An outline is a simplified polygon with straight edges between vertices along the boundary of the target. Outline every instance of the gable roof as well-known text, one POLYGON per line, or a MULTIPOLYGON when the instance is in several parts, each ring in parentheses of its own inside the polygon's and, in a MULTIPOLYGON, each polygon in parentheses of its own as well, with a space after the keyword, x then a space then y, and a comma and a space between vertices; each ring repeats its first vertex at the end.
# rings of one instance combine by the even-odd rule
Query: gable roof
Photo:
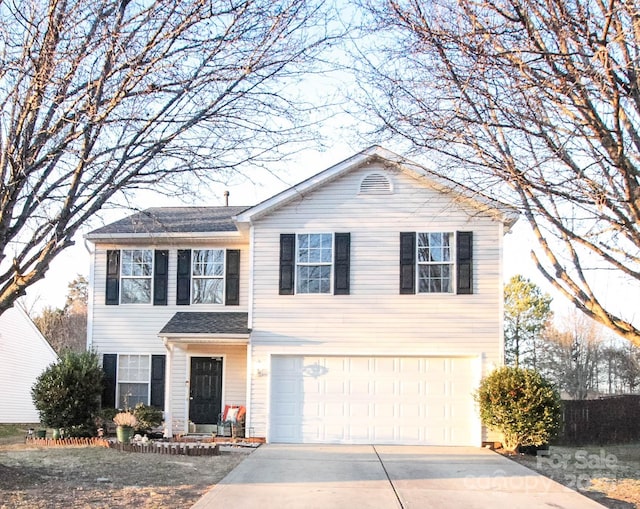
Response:
POLYGON ((374 162, 380 162, 398 169, 412 176, 431 188, 444 193, 452 194, 475 209, 488 214, 504 223, 507 231, 517 221, 519 214, 515 208, 488 197, 479 192, 436 173, 425 167, 406 159, 401 156, 379 146, 374 145, 288 189, 238 214, 235 219, 240 224, 247 224, 274 211, 296 199, 307 194, 355 169, 374 162))
POLYGON ((92 231, 85 236, 88 239, 107 239, 125 237, 150 237, 158 235, 168 236, 172 234, 183 236, 187 233, 205 234, 234 233, 238 231, 233 217, 247 209, 247 206, 212 206, 208 207, 155 207, 147 209, 92 231))

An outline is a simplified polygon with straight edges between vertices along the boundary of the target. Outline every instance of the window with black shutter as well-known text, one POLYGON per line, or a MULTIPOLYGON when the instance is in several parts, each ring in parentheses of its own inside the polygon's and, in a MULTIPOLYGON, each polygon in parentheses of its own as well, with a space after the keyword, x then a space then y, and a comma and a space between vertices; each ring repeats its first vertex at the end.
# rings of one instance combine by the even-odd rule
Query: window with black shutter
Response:
POLYGON ((168 303, 167 291, 168 285, 168 250, 156 250, 154 254, 154 264, 153 305, 167 305, 168 303))
POLYGON ((107 266, 106 277, 105 300, 106 305, 119 305, 120 263, 120 250, 107 250, 107 266))
POLYGON ((415 294, 415 283, 416 278, 415 274, 416 268, 416 250, 415 246, 416 234, 415 232, 400 232, 400 294, 415 294))
POLYGON ((335 233, 334 276, 334 295, 348 295, 350 291, 350 233, 335 233))
POLYGON ((165 373, 166 355, 152 355, 151 368, 151 385, 150 392, 151 394, 150 405, 164 410, 165 390, 165 373))
POLYGON ((350 265, 351 237, 350 233, 302 233, 298 234, 280 234, 279 292, 281 295, 306 294, 329 294, 333 290, 334 295, 350 295, 350 265))
POLYGON ((429 293, 446 293, 473 294, 473 232, 400 232, 400 294, 429 293))
POLYGON ((177 261, 177 284, 176 305, 189 305, 191 300, 191 250, 178 250, 177 261))
POLYGON ((279 295, 293 295, 294 293, 295 250, 295 234, 280 234, 280 252, 279 275, 279 295))
POLYGON ((104 375, 103 380, 103 388, 101 400, 101 404, 102 408, 116 408, 116 386, 117 354, 103 354, 102 367, 104 375))
POLYGON ((457 294, 473 294, 473 232, 457 232, 456 238, 457 250, 457 294))
POLYGON ((240 263, 240 250, 226 250, 226 263, 225 286, 225 305, 239 305, 240 263))

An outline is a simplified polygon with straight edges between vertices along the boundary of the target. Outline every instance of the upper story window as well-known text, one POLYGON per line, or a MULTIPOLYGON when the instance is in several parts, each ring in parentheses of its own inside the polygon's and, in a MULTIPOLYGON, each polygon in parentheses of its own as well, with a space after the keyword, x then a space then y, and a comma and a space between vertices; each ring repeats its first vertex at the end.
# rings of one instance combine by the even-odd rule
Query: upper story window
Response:
POLYGON ((302 234, 284 233, 280 235, 279 284, 278 291, 280 295, 309 294, 328 294, 333 290, 333 295, 350 295, 350 256, 351 234, 344 232, 335 233, 306 233, 302 234))
POLYGON ((225 267, 224 258, 224 250, 220 249, 200 249, 192 251, 192 304, 208 303, 219 304, 223 303, 225 267))
POLYGON ((105 305, 132 304, 142 304, 167 305, 168 257, 168 250, 137 249, 107 250, 106 284, 105 289, 105 305))
POLYGON ((418 293, 453 293, 453 288, 454 261, 452 256, 453 252, 454 236, 452 232, 437 232, 433 233, 417 233, 418 293))
POLYGON ((467 231, 451 232, 400 232, 400 251, 399 255, 400 267, 400 294, 432 293, 461 294, 473 294, 474 288, 473 265, 473 232, 467 231))
POLYGON ((236 306, 240 304, 240 250, 234 249, 178 249, 177 257, 176 305, 209 304, 236 306))
POLYGON ((121 274, 121 303, 125 304, 140 303, 150 303, 152 294, 153 260, 153 251, 145 249, 126 249, 122 251, 121 274))
POLYGON ((331 282, 333 255, 333 234, 297 234, 296 262, 296 293, 330 293, 331 289, 331 282))

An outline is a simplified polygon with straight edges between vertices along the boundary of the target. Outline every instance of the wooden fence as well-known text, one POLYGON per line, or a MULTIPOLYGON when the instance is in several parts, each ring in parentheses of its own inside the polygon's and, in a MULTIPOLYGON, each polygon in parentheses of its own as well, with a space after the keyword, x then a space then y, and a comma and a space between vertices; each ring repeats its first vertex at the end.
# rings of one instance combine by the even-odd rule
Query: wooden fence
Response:
POLYGON ((640 395, 625 395, 601 399, 572 401, 568 400, 563 401, 563 425, 559 437, 553 442, 565 445, 600 445, 640 441, 640 395))

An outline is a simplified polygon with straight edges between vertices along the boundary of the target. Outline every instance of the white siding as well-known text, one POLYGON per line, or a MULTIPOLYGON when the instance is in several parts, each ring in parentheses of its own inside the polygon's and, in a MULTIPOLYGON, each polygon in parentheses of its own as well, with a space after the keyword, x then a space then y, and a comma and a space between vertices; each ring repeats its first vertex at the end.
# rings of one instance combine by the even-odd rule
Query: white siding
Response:
MULTIPOLYGON (((109 353, 128 354, 168 354, 167 350, 158 334, 176 312, 247 312, 248 295, 249 253, 246 241, 225 239, 220 241, 168 243, 142 244, 98 244, 93 255, 94 279, 91 307, 92 313, 88 334, 89 344, 101 354, 109 353), (176 305, 177 249, 200 249, 205 248, 240 249, 240 306, 213 305, 176 305), (168 296, 168 305, 136 304, 105 305, 106 260, 107 250, 125 248, 154 249, 169 249, 168 296)), ((246 397, 246 346, 216 346, 213 338, 210 344, 198 346, 174 345, 171 363, 170 386, 165 389, 171 394, 172 406, 170 410, 173 422, 172 431, 175 435, 183 433, 187 430, 188 412, 189 356, 201 354, 216 356, 225 356, 223 406, 225 401, 244 404, 246 397)))
MULTIPOLYGON (((425 187, 406 174, 371 165, 327 184, 309 195, 304 195, 273 213, 257 221, 254 226, 255 246, 252 335, 252 362, 261 361, 262 365, 270 366, 270 355, 328 355, 471 356, 483 358, 483 372, 500 362, 501 315, 501 267, 502 225, 490 217, 461 204, 453 197, 425 187), (416 294, 399 295, 399 235, 401 231, 473 231, 473 277, 473 295, 416 294), (278 295, 279 237, 281 233, 299 233, 351 232, 351 273, 350 295, 278 295), (373 170, 387 174, 393 183, 393 194, 365 195, 358 193, 361 179, 373 170)), ((269 390, 268 376, 252 380, 251 423, 257 435, 267 434, 269 390)))
POLYGON ((223 244, 202 244, 186 246, 141 245, 136 247, 143 249, 169 249, 168 306, 155 306, 151 304, 137 304, 105 305, 106 259, 106 250, 122 248, 122 245, 109 245, 101 244, 96 247, 94 257, 94 267, 93 318, 91 322, 91 345, 101 353, 140 353, 161 354, 165 353, 164 345, 158 335, 160 331, 176 312, 202 311, 207 312, 221 311, 234 312, 247 312, 249 260, 247 245, 232 244, 227 242, 223 244), (176 305, 176 284, 177 250, 184 248, 205 248, 210 246, 241 250, 240 306, 229 306, 208 304, 183 306, 176 305))
POLYGON ((0 388, 0 423, 39 423, 39 416, 31 397, 31 389, 36 379, 46 368, 57 360, 57 356, 54 351, 22 309, 15 307, 4 312, 0 317, 0 388))

